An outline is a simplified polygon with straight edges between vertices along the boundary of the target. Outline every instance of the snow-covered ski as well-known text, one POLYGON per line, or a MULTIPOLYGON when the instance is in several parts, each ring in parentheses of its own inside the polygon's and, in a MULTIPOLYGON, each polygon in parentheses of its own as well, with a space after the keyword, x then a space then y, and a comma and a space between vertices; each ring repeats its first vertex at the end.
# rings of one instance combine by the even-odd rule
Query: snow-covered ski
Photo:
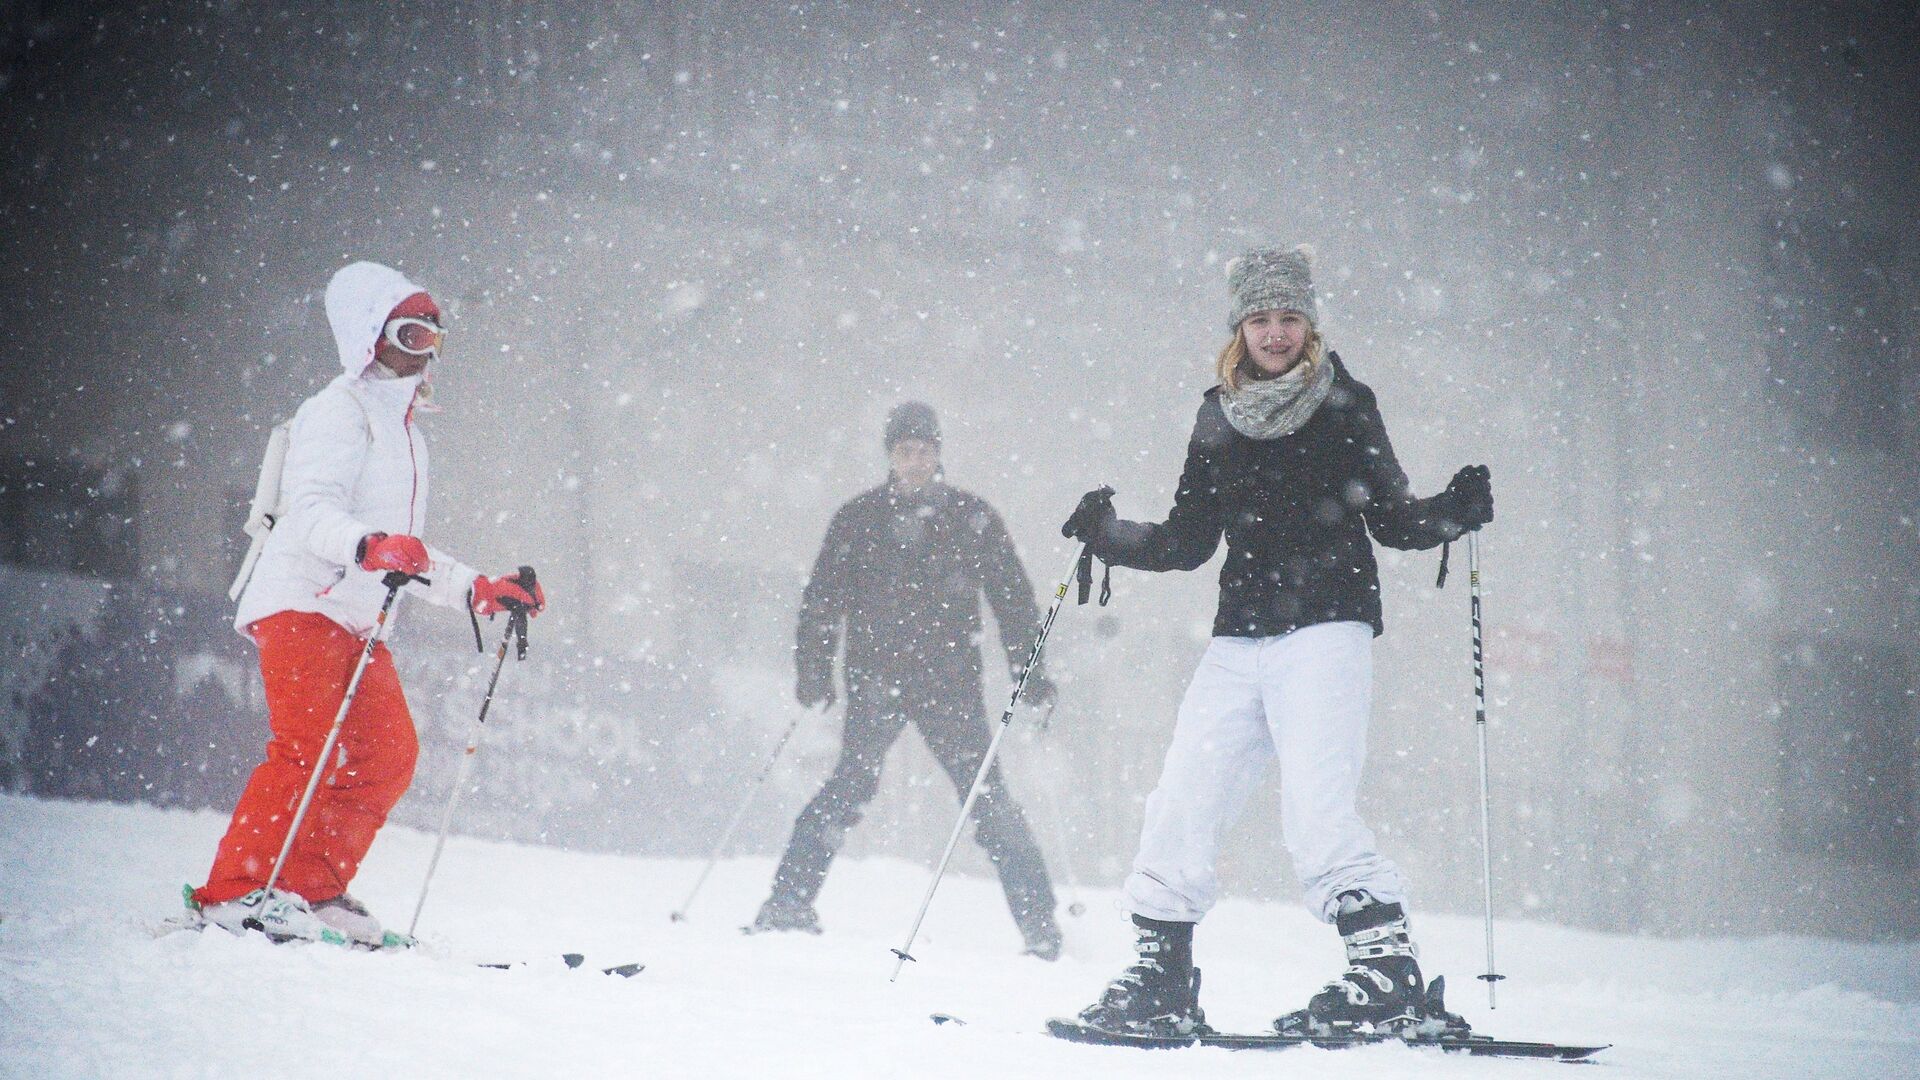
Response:
MULTIPOLYGON (((599 968, 601 974, 616 975, 629 979, 644 970, 646 965, 640 962, 630 962, 599 968)), ((579 969, 586 965, 586 958, 583 953, 562 953, 560 958, 568 969, 579 969)), ((504 961, 502 962, 486 962, 476 965, 483 968, 507 970, 528 965, 529 961, 504 961)))
POLYGON ((1091 1044, 1163 1049, 1209 1046, 1233 1049, 1281 1049, 1307 1045, 1328 1049, 1397 1043, 1481 1056, 1541 1058, 1574 1061, 1585 1059, 1610 1045, 1572 1046, 1549 1043, 1503 1040, 1475 1034, 1442 1037, 1383 1034, 1325 1035, 1239 1034, 1208 1031, 1184 1036, 1158 1036, 1122 1034, 1088 1026, 1072 1020, 1054 1019, 1047 1021, 1047 1034, 1064 1040, 1091 1044))
MULTIPOLYGON (((315 945, 344 949, 348 951, 382 953, 401 952, 425 956, 431 959, 438 959, 430 953, 410 945, 377 945, 352 940, 313 942, 300 939, 293 939, 273 943, 292 946, 315 945)), ((177 917, 165 921, 158 929, 156 936, 181 931, 203 931, 210 926, 189 917, 177 917)), ((645 962, 627 962, 596 968, 603 974, 633 977, 645 969, 645 962)), ((510 970, 529 966, 533 961, 523 960, 474 962, 474 966, 487 969, 510 970)), ((559 959, 569 969, 580 969, 588 964, 585 955, 576 951, 559 954, 559 959)), ((257 934, 261 931, 249 929, 248 934, 257 934)))
MULTIPOLYGON (((259 934, 276 945, 320 945, 360 952, 407 952, 432 957, 431 953, 418 949, 415 940, 390 931, 380 944, 349 939, 343 935, 318 941, 296 938, 276 939, 255 926, 247 929, 248 934, 259 934)), ((183 931, 199 932, 211 927, 191 905, 188 912, 161 921, 153 930, 155 937, 183 931)), ((646 965, 642 962, 627 962, 597 968, 601 973, 630 978, 642 972, 646 965)), ((475 962, 475 966, 488 969, 507 970, 529 966, 530 960, 475 962)), ((577 952, 564 952, 558 957, 568 969, 577 970, 587 965, 585 954, 577 952)))

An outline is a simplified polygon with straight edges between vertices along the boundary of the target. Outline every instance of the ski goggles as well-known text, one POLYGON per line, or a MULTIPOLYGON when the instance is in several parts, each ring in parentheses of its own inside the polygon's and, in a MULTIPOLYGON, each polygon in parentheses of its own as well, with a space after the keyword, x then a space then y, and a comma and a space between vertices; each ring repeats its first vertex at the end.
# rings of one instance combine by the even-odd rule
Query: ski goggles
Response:
POLYGON ((411 317, 405 317, 390 320, 386 323, 383 333, 384 340, 401 351, 411 355, 436 355, 445 337, 445 329, 437 323, 426 319, 411 317))

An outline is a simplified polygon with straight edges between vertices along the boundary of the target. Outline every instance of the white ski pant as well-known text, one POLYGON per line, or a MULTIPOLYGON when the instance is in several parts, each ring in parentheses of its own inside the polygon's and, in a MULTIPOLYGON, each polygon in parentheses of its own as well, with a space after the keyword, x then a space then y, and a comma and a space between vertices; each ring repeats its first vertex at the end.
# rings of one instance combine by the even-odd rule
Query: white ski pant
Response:
POLYGON ((1271 758, 1279 759, 1283 835, 1310 910, 1331 923, 1341 892, 1360 888, 1382 902, 1404 901, 1404 886, 1397 867, 1376 851, 1374 838, 1355 809, 1371 703, 1373 634, 1370 625, 1358 622, 1315 624, 1272 638, 1217 637, 1212 640, 1184 697, 1157 788, 1148 799, 1141 843, 1123 890, 1126 905, 1136 914, 1164 921, 1198 922, 1217 901, 1215 862, 1220 835, 1235 821, 1271 758))

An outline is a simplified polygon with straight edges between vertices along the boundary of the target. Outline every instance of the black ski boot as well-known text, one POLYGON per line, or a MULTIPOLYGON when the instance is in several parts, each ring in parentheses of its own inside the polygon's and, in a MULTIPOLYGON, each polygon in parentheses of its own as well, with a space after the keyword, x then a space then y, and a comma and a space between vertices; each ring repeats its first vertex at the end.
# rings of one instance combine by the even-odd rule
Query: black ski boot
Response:
POLYGON ((770 897, 759 910, 751 925, 742 928, 744 933, 753 934, 788 931, 797 931, 818 935, 823 932, 817 914, 811 904, 788 902, 779 897, 770 897))
POLYGON ((1191 947, 1193 923, 1155 921, 1137 914, 1132 917, 1138 933, 1138 959, 1107 986, 1100 1000, 1077 1015, 1080 1024, 1114 1033, 1159 1036, 1180 1036, 1207 1032, 1205 1018, 1197 1000, 1201 972, 1193 966, 1191 947))
POLYGON ((1051 912, 1044 912, 1021 922, 1020 929, 1025 942, 1024 955, 1033 956, 1048 962, 1057 961, 1061 955, 1063 944, 1062 932, 1051 912))
POLYGON ((1336 916, 1336 926, 1345 942, 1350 967, 1311 998, 1307 1008, 1275 1019, 1274 1030, 1288 1035, 1331 1035, 1372 1032, 1395 1033, 1419 1028, 1428 1017, 1428 997, 1402 905, 1379 902, 1362 892, 1342 894, 1342 910, 1336 916))

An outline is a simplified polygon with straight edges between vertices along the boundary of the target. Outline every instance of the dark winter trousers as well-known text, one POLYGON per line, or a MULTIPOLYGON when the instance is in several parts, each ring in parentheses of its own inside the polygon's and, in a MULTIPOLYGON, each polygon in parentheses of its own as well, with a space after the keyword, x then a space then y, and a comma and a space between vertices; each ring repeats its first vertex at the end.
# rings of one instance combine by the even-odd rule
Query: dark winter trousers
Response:
MULTIPOLYGON (((882 763, 888 750, 909 722, 914 724, 964 800, 990 743, 990 728, 977 708, 954 702, 946 695, 890 694, 890 688, 875 687, 869 693, 850 693, 841 754, 832 775, 801 813, 775 877, 772 898, 777 906, 810 906, 820 891, 831 861, 877 791, 882 763)), ((1056 902, 1039 849, 1021 811, 1009 795, 996 762, 974 807, 975 837, 996 867, 1014 920, 1028 938, 1051 923, 1056 902)))

